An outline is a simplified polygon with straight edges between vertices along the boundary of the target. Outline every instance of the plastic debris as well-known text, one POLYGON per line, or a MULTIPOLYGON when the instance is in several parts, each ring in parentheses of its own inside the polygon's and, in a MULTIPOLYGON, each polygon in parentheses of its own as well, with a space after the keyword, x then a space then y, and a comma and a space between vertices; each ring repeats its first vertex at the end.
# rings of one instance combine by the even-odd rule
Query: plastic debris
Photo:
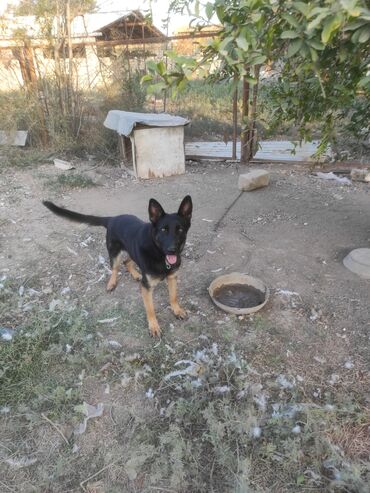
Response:
POLYGON ((108 340, 108 344, 112 347, 117 348, 121 348, 122 346, 118 341, 112 340, 108 340))
POLYGON ((123 388, 124 386, 124 388, 128 386, 132 379, 131 377, 130 377, 126 374, 124 374, 121 378, 121 384, 123 388))
POLYGON ((271 405, 273 410, 272 415, 273 418, 281 418, 285 417, 289 418, 293 418, 297 412, 300 412, 304 407, 305 406, 301 404, 285 405, 279 403, 275 403, 271 405))
POLYGON ((294 388, 295 384, 294 382, 290 382, 283 374, 281 374, 277 377, 276 381, 282 388, 286 389, 290 389, 294 388))
POLYGON ((267 407, 267 402, 268 398, 266 394, 264 393, 259 394, 255 395, 253 399, 254 401, 262 411, 265 411, 267 407))
POLYGON ((352 369, 354 367, 354 363, 351 361, 349 360, 345 362, 344 367, 347 369, 352 369))
POLYGON ((318 177, 325 180, 333 180, 343 185, 351 185, 352 183, 348 178, 344 177, 340 177, 335 174, 332 172, 325 173, 321 172, 317 172, 316 175, 318 177))
POLYGON ((203 384, 202 380, 199 378, 195 380, 192 380, 191 382, 191 386, 194 388, 198 388, 202 386, 203 384))
POLYGON ((0 327, 0 338, 5 341, 9 341, 12 340, 15 334, 15 330, 10 328, 0 327))
POLYGON ((147 395, 145 396, 149 399, 153 399, 154 397, 154 393, 152 388, 149 388, 145 395, 147 395))
POLYGON ((51 312, 56 311, 54 310, 63 306, 63 305, 62 301, 57 299, 53 299, 50 303, 49 306, 49 311, 51 312))
POLYGON ((100 324, 109 324, 114 322, 118 320, 119 320, 120 317, 112 317, 114 318, 103 319, 96 321, 100 324))
POLYGON ((276 292, 278 294, 289 297, 296 296, 300 297, 300 294, 297 292, 292 291, 285 289, 277 289, 276 292))
POLYGON ((319 318, 320 318, 322 314, 321 310, 318 310, 318 311, 314 308, 312 308, 310 317, 309 317, 311 321, 315 321, 319 318))
POLYGON ((225 394, 231 391, 230 387, 226 385, 222 386, 216 386, 214 389, 215 393, 220 394, 225 394))
POLYGON ((95 406, 89 404, 85 402, 81 405, 75 407, 76 411, 82 412, 86 416, 82 422, 74 429, 74 434, 77 435, 83 434, 86 430, 88 420, 94 418, 102 416, 104 407, 103 403, 99 403, 95 406))
POLYGON ((66 171, 68 170, 75 169, 75 168, 70 162, 63 160, 55 158, 54 161, 54 166, 59 169, 66 171))
POLYGON ((11 466, 16 468, 20 468, 27 467, 37 462, 37 458, 21 457, 19 459, 13 458, 5 459, 4 462, 11 466))
POLYGON ((251 434, 253 438, 260 438, 262 433, 262 431, 260 427, 258 426, 254 426, 251 431, 251 434))
POLYGON ((327 382, 331 385, 333 385, 337 384, 340 378, 339 375, 335 374, 332 374, 329 381, 327 382))
POLYGON ((141 357, 139 353, 132 353, 134 354, 130 354, 125 357, 125 361, 129 362, 130 363, 140 362, 142 358, 141 357))
POLYGON ((202 373, 202 366, 199 364, 195 362, 191 361, 180 361, 176 363, 175 364, 176 367, 178 364, 189 364, 186 368, 178 370, 171 372, 164 377, 164 380, 169 380, 174 377, 187 375, 192 376, 197 376, 202 373))

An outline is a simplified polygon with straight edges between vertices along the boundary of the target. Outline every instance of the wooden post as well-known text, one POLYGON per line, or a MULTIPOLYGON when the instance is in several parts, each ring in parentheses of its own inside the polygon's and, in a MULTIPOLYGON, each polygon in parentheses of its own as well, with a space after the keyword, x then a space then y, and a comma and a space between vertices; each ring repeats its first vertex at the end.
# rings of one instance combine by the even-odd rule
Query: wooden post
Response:
POLYGON ((234 84, 235 84, 233 96, 233 128, 232 149, 232 159, 236 161, 237 155, 237 135, 238 113, 238 77, 236 73, 234 76, 234 84))

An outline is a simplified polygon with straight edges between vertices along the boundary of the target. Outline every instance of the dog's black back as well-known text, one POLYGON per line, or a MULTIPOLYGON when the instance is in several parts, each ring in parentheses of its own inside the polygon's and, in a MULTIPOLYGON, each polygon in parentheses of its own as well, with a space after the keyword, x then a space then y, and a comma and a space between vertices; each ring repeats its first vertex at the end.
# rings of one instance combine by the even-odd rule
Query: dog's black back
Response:
POLYGON ((142 273, 144 286, 148 284, 148 276, 161 279, 174 272, 181 266, 181 253, 185 244, 187 233, 191 225, 192 201, 190 196, 186 196, 181 203, 178 213, 166 214, 160 204, 154 199, 150 200, 148 209, 150 222, 146 223, 132 215, 123 215, 112 217, 101 217, 81 214, 61 208, 50 202, 43 202, 45 206, 55 213, 73 221, 86 223, 97 226, 101 225, 107 228, 106 242, 110 260, 112 265, 121 252, 126 251, 130 257, 138 266, 142 273))

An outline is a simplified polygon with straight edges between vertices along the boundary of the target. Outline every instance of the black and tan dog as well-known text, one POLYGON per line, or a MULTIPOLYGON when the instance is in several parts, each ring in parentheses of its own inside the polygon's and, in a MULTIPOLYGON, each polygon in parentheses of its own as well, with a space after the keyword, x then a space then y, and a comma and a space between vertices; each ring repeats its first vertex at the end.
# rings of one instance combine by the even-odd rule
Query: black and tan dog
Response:
POLYGON ((153 289, 159 281, 167 277, 171 308, 176 316, 181 319, 186 317, 186 312, 180 306, 177 300, 177 288, 176 273, 181 263, 181 255, 191 223, 192 209, 192 201, 190 196, 186 196, 182 201, 177 213, 167 214, 155 199, 150 199, 148 207, 150 223, 145 223, 135 216, 131 215, 123 215, 112 217, 101 217, 81 214, 57 206, 51 202, 46 201, 42 203, 54 213, 76 222, 89 224, 95 226, 103 226, 107 229, 106 242, 112 269, 112 273, 107 286, 108 291, 114 290, 117 285, 119 268, 124 252, 128 253, 128 258, 124 262, 125 266, 135 280, 141 281, 141 291, 145 307, 151 335, 160 336, 160 328, 155 313, 153 301, 153 289), (140 268, 141 274, 136 270, 134 263, 140 268))

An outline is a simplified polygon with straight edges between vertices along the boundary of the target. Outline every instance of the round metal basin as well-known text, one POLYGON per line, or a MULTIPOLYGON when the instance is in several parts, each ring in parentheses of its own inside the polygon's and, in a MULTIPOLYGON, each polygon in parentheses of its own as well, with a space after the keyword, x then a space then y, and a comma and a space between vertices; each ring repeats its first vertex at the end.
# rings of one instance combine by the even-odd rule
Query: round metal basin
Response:
POLYGON ((214 303, 220 308, 226 312, 239 315, 255 313, 265 306, 269 298, 269 290, 265 284, 260 280, 248 275, 239 273, 232 273, 218 277, 213 280, 208 289, 210 295, 214 303))

